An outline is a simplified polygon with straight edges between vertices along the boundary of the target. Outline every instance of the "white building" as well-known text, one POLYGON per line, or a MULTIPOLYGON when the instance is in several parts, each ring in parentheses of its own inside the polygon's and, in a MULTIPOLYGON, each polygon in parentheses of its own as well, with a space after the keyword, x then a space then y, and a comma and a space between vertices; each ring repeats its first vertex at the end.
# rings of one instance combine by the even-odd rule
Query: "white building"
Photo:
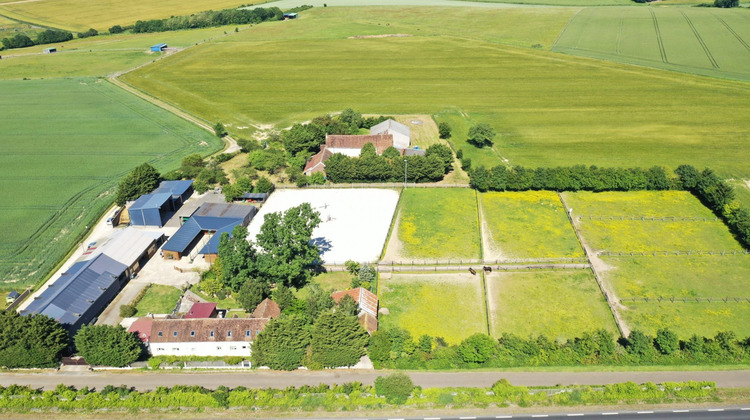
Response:
POLYGON ((142 318, 133 323, 128 331, 137 333, 139 337, 147 346, 150 353, 155 356, 163 355, 186 356, 234 356, 249 357, 251 353, 251 344, 260 332, 264 329, 270 318, 209 318, 187 319, 164 319, 142 318))
POLYGON ((410 129, 409 127, 394 120, 389 119, 370 128, 370 135, 393 135, 393 146, 397 149, 408 149, 410 145, 410 129))

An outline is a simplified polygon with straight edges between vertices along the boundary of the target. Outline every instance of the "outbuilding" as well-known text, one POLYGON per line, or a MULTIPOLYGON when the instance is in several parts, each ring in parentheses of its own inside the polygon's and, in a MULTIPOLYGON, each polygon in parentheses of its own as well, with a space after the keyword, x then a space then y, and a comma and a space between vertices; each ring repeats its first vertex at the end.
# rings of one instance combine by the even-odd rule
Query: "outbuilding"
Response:
POLYGON ((51 48, 47 48, 42 51, 46 54, 49 54, 57 52, 56 48, 52 47, 51 48))
POLYGON ((157 44, 150 47, 150 50, 153 52, 161 52, 167 49, 168 47, 166 43, 159 43, 161 44, 157 44))
POLYGON ((283 16, 284 20, 288 20, 295 19, 299 16, 298 15, 297 13, 284 13, 283 16))

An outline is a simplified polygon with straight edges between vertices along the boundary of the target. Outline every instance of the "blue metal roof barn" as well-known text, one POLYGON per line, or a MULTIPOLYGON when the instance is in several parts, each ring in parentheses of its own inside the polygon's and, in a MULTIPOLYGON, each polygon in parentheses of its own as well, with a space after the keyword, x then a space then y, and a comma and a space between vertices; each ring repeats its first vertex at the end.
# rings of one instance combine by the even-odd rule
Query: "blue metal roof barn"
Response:
POLYGON ((126 280, 125 272, 128 267, 101 253, 101 255, 93 259, 76 263, 30 303, 27 308, 21 311, 21 315, 41 314, 49 316, 60 322, 72 335, 81 327, 90 323, 101 313, 121 289, 126 280))
POLYGON ((172 199, 177 203, 181 204, 191 196, 193 192, 193 180, 179 180, 177 181, 162 181, 158 187, 151 193, 153 194, 168 193, 172 195, 172 199))
POLYGON ((148 226, 155 226, 162 227, 165 221, 164 219, 167 213, 174 210, 172 203, 172 194, 168 193, 161 193, 157 194, 144 194, 133 203, 128 209, 129 216, 133 225, 148 226))
POLYGON ((167 48, 167 44, 165 43, 159 43, 161 44, 157 44, 150 47, 150 50, 153 52, 159 52, 163 51, 167 48))

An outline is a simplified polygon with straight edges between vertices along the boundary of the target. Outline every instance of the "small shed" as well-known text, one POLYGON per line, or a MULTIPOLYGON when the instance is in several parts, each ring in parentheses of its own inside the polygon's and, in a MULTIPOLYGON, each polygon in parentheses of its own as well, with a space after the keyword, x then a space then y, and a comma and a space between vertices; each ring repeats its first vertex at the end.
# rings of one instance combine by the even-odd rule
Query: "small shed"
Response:
POLYGON ((161 52, 168 48, 168 47, 166 43, 159 43, 161 44, 157 44, 150 47, 150 50, 153 52, 161 52))
POLYGON ((296 13, 284 13, 283 16, 284 20, 296 19, 298 16, 298 14, 296 13))
POLYGON ((256 193, 246 192, 237 199, 239 200, 252 203, 263 203, 268 197, 269 193, 256 193))
POLYGON ((9 304, 10 304, 16 301, 20 296, 20 294, 16 291, 11 291, 6 297, 6 303, 9 304))
POLYGON ((56 48, 52 47, 50 48, 48 48, 44 49, 44 53, 47 54, 49 54, 57 52, 56 48))

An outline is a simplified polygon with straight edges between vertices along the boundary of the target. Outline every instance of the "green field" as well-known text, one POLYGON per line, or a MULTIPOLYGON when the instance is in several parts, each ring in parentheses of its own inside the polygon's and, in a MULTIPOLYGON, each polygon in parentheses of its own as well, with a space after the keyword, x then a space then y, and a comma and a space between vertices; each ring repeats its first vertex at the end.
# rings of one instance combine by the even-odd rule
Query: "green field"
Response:
MULTIPOLYGON (((508 163, 535 167, 580 164, 607 166, 640 166, 692 164, 698 167, 710 166, 725 176, 750 178, 750 169, 737 156, 750 155, 750 119, 750 87, 745 83, 717 80, 547 52, 542 49, 509 47, 497 31, 486 34, 477 29, 492 25, 511 33, 536 18, 531 11, 502 27, 491 15, 473 14, 470 26, 464 24, 462 33, 451 24, 440 25, 450 14, 442 9, 385 8, 327 8, 308 11, 299 21, 262 24, 233 36, 202 45, 125 75, 123 79, 181 108, 210 121, 221 120, 235 127, 268 122, 282 126, 349 107, 371 114, 435 114, 454 111, 474 122, 490 122, 499 133, 493 150, 482 151, 485 164, 497 164, 507 157, 508 163), (412 37, 351 39, 347 36, 405 32, 412 37), (399 21, 410 19, 411 12, 420 13, 425 29, 399 21), (372 57, 389 57, 373 66, 372 57), (387 20, 377 10, 387 10, 387 20)), ((548 42, 555 31, 540 31, 536 37, 523 31, 512 41, 526 45, 548 42)), ((550 26, 561 30, 566 20, 556 14, 550 26)), ((473 146, 453 143, 467 150, 473 146)))
POLYGON ((486 277, 490 306, 492 333, 497 338, 503 333, 513 333, 524 337, 543 334, 551 339, 564 340, 579 336, 583 333, 603 328, 616 333, 617 329, 606 302, 597 285, 591 272, 587 271, 561 271, 546 272, 542 271, 494 273, 486 277))
POLYGON ((485 307, 480 277, 467 274, 393 274, 390 279, 381 274, 379 299, 381 308, 388 308, 389 315, 381 314, 379 318, 380 328, 392 328, 396 327, 407 329, 415 339, 424 334, 443 338, 450 344, 457 344, 465 338, 475 333, 487 333, 485 307))
POLYGON ((650 253, 662 251, 741 251, 742 247, 733 237, 724 223, 716 219, 714 215, 694 197, 688 193, 679 191, 659 192, 643 192, 579 193, 565 193, 567 203, 573 210, 573 217, 581 219, 578 222, 582 236, 594 249, 612 252, 645 252, 650 253), (639 219, 643 217, 678 217, 699 218, 694 221, 627 220, 627 218, 639 219), (619 220, 623 216, 626 220, 619 220))
POLYGON ((638 297, 656 298, 661 297, 710 297, 714 298, 729 297, 750 297, 750 288, 747 283, 750 278, 750 255, 735 255, 731 256, 706 256, 604 257, 604 261, 614 269, 602 272, 602 278, 612 284, 619 298, 638 297))
POLYGON ((183 292, 175 287, 155 284, 150 286, 145 294, 136 307, 138 313, 134 316, 141 317, 151 314, 171 314, 175 308, 179 299, 183 292))
POLYGON ((480 198, 483 211, 484 228, 489 230, 489 240, 484 243, 484 254, 486 259, 492 259, 491 254, 507 258, 540 258, 585 257, 562 205, 556 193, 548 191, 530 191, 528 192, 493 192, 481 194, 480 198))
POLYGON ((79 78, 75 79, 0 82, 0 125, 3 133, 0 140, 3 152, 0 156, 0 226, 12 226, 0 241, 0 276, 3 288, 33 284, 46 276, 81 238, 85 230, 111 203, 117 181, 132 168, 146 161, 163 170, 177 167, 181 158, 190 153, 208 153, 218 150, 223 145, 215 136, 194 127, 185 121, 119 89, 104 80, 79 78))
POLYGON ((586 8, 575 16, 552 48, 556 51, 602 59, 698 74, 750 81, 750 29, 746 10, 733 9, 672 7, 610 7, 606 8, 586 8))
POLYGON ((654 301, 647 303, 634 303, 628 302, 624 305, 629 309, 620 312, 631 329, 637 328, 653 336, 659 328, 669 328, 682 338, 688 338, 694 334, 701 336, 713 337, 718 331, 734 331, 738 337, 747 337, 750 333, 750 305, 746 302, 742 303, 706 302, 699 303, 691 302, 685 303, 664 301, 660 303, 654 301))
POLYGON ((0 61, 0 79, 42 78, 59 77, 104 76, 134 68, 152 61, 161 56, 161 54, 150 54, 149 47, 157 43, 165 42, 172 48, 185 48, 206 40, 224 36, 225 32, 233 35, 234 27, 213 28, 151 34, 129 34, 105 35, 81 39, 75 39, 60 45, 55 45, 59 52, 54 54, 40 54, 49 45, 42 45, 0 52, 3 57, 0 61))
POLYGON ((461 259, 475 259, 480 257, 480 237, 477 216, 476 196, 474 190, 462 188, 409 188, 403 191, 401 198, 399 219, 397 224, 398 230, 392 234, 386 252, 386 259, 397 261, 401 258, 406 259, 461 259))
POLYGON ((45 0, 43 1, 17 2, 4 2, 0 7, 0 14, 11 18, 46 26, 81 32, 91 28, 104 31, 117 24, 124 26, 133 24, 138 20, 159 19, 177 15, 189 15, 196 12, 237 7, 243 4, 255 4, 259 1, 249 0, 240 1, 234 0, 216 0, 212 1, 200 0, 167 0, 156 2, 141 0, 120 1, 116 0, 101 0, 94 2, 90 2, 83 0, 45 0))

